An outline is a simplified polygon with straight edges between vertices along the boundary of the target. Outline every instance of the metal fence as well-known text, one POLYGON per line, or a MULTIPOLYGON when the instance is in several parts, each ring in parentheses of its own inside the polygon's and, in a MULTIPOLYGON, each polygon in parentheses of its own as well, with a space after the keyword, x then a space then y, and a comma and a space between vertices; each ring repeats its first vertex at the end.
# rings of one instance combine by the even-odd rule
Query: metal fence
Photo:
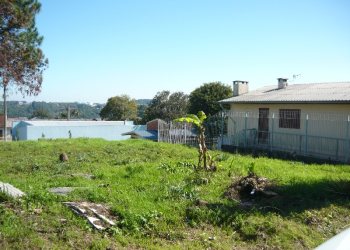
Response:
POLYGON ((158 126, 158 142, 165 142, 175 144, 182 144, 193 145, 197 144, 197 135, 194 133, 192 124, 186 123, 174 123, 171 122, 167 123, 159 123, 158 126))
POLYGON ((239 148, 262 149, 272 151, 283 151, 291 154, 329 159, 344 162, 349 162, 350 156, 350 115, 331 113, 305 113, 298 110, 281 110, 277 113, 269 113, 267 109, 260 109, 259 112, 240 112, 228 111, 224 113, 224 124, 219 142, 220 146, 231 146, 239 148))
MULTIPOLYGON (((182 144, 198 147, 198 132, 195 126, 189 123, 176 123, 170 122, 168 123, 159 123, 158 128, 158 142, 165 142, 175 144, 182 144)), ((206 144, 208 148, 212 149, 217 148, 219 135, 212 136, 209 132, 206 136, 206 144)), ((208 132, 213 131, 217 131, 216 126, 208 126, 208 132)))

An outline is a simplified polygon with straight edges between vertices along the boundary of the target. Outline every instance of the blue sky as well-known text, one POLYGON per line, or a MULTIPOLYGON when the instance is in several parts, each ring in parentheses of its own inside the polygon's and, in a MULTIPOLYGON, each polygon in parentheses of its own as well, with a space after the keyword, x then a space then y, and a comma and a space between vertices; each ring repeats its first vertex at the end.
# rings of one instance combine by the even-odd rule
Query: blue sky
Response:
MULTIPOLYGON (((286 77, 292 79, 293 74, 301 74, 294 83, 309 82, 350 81, 350 1, 346 0, 214 0, 73 0, 41 0, 42 9, 37 18, 37 26, 44 39, 42 48, 49 60, 50 64, 44 75, 43 90, 36 98, 26 96, 25 100, 48 101, 106 102, 109 97, 127 93, 132 98, 151 98, 159 91, 164 90, 190 92, 205 82, 220 81, 231 85, 233 80, 248 80, 250 89, 255 89, 265 85, 277 84, 277 77, 286 77)), ((21 100, 13 91, 9 99, 21 100)))

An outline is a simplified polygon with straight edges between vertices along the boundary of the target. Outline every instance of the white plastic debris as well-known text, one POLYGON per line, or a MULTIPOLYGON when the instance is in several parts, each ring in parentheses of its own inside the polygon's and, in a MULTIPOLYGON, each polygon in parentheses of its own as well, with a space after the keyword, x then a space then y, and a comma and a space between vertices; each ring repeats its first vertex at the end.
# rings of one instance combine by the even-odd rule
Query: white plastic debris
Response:
POLYGON ((348 250, 350 245, 350 228, 347 229, 338 234, 333 237, 316 248, 315 250, 348 250))
POLYGON ((72 209, 72 211, 81 216, 85 217, 93 227, 99 230, 103 230, 112 226, 116 225, 116 224, 112 219, 107 217, 112 217, 106 207, 100 204, 91 203, 85 202, 64 202, 65 205, 72 209))
POLYGON ((24 196, 25 194, 25 193, 8 183, 6 183, 0 182, 0 192, 6 193, 8 195, 14 198, 18 198, 24 196))

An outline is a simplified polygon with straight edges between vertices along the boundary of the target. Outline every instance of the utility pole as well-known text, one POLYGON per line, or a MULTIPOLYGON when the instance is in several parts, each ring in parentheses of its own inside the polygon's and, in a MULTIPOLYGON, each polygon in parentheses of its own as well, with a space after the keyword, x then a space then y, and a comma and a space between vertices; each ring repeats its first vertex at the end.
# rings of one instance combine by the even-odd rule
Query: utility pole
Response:
POLYGON ((3 90, 4 94, 3 92, 4 108, 4 133, 3 135, 5 143, 7 140, 7 100, 6 98, 7 86, 5 83, 3 86, 3 90))
POLYGON ((70 120, 70 111, 71 113, 70 105, 68 105, 67 112, 67 120, 70 120))

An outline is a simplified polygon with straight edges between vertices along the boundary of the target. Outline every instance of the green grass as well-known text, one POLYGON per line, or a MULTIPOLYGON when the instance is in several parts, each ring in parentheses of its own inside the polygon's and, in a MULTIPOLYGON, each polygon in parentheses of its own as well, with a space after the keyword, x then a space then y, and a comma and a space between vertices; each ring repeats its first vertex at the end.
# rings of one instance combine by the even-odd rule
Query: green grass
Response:
POLYGON ((173 249, 265 249, 309 249, 315 247, 350 224, 350 167, 343 165, 315 165, 298 162, 261 158, 218 152, 212 152, 218 160, 218 172, 193 171, 197 156, 197 150, 186 146, 157 143, 141 140, 109 142, 103 140, 74 139, 70 140, 44 140, 36 142, 22 142, 0 143, 0 181, 8 182, 24 191, 28 195, 20 200, 14 200, 0 193, 0 249, 35 249, 39 248, 62 249, 118 249, 122 248, 173 249), (255 201, 254 206, 248 209, 240 207, 239 202, 225 198, 224 193, 236 177, 245 175, 252 169, 259 175, 273 180, 280 195, 276 198, 255 201), (82 218, 77 216, 61 203, 65 201, 89 201, 108 205, 118 220, 118 225, 105 232, 97 232, 82 218), (47 189, 64 186, 79 187, 67 196, 60 196, 49 193, 47 189), (67 152, 70 162, 61 163, 58 156, 62 152, 67 152), (197 199, 209 202, 204 206, 196 206, 197 199), (90 179, 75 174, 92 174, 96 178, 90 179))

